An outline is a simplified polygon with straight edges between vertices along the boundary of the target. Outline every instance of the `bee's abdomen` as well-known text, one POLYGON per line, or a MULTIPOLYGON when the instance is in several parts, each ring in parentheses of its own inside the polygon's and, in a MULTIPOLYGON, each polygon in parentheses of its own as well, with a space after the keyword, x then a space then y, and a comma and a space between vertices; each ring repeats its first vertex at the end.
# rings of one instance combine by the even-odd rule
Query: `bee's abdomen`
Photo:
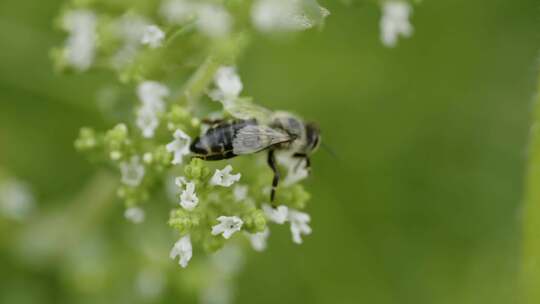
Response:
POLYGON ((210 129, 203 135, 195 139, 190 148, 192 152, 205 159, 210 160, 218 160, 230 158, 237 156, 233 152, 233 141, 237 132, 246 125, 254 123, 250 121, 238 121, 230 123, 222 123, 210 129))

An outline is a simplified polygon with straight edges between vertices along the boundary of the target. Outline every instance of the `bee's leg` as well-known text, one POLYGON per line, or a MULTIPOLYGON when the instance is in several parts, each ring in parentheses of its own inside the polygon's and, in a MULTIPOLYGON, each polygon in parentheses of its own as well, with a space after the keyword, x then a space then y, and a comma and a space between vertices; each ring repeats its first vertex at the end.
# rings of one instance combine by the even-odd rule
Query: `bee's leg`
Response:
POLYGON ((272 183, 272 187, 271 192, 270 199, 272 206, 272 207, 276 208, 277 207, 274 202, 275 198, 275 195, 278 184, 279 184, 280 174, 277 168, 274 154, 274 150, 270 149, 268 153, 268 157, 267 161, 274 174, 274 175, 272 183))

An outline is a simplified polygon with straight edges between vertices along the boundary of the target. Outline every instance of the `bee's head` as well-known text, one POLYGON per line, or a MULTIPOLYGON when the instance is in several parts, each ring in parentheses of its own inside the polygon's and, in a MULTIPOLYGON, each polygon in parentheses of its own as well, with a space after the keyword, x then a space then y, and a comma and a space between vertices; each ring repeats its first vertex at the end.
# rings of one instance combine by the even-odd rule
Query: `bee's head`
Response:
POLYGON ((305 124, 306 137, 306 147, 307 153, 311 153, 315 151, 319 146, 321 142, 320 130, 319 126, 315 123, 311 122, 309 122, 305 124))

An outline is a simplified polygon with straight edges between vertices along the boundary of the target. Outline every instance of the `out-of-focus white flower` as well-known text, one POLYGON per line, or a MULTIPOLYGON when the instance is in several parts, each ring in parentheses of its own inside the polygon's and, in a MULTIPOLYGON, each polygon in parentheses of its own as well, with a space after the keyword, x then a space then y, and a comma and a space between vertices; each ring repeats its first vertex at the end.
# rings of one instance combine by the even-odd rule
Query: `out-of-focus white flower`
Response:
POLYGON ((192 182, 186 182, 185 184, 185 188, 182 192, 180 196, 180 204, 184 209, 189 210, 193 210, 197 205, 199 201, 199 200, 195 192, 195 184, 192 182))
POLYGON ((166 0, 162 2, 160 9, 160 13, 167 21, 171 23, 182 24, 187 22, 196 17, 199 5, 196 3, 189 0, 166 0))
POLYGON ((153 300, 158 298, 162 294, 166 284, 166 278, 162 271, 157 270, 159 269, 147 268, 143 268, 137 275, 135 285, 137 291, 144 299, 149 300, 153 300))
POLYGON ((128 13, 119 18, 114 24, 113 27, 114 33, 119 40, 123 42, 123 44, 116 53, 112 56, 111 61, 112 64, 115 68, 120 69, 131 63, 139 51, 142 39, 146 29, 151 23, 145 18, 139 15, 128 13))
POLYGON ((412 12, 412 7, 407 2, 401 1, 385 1, 383 8, 383 15, 380 21, 381 35, 381 39, 384 45, 388 47, 396 47, 399 35, 405 37, 410 37, 413 33, 413 28, 409 20, 409 18, 412 12))
POLYGON ((318 18, 311 17, 303 10, 305 9, 301 0, 259 0, 254 3, 251 13, 252 21, 257 29, 264 32, 296 31, 300 31, 308 29, 323 21, 330 13, 327 9, 319 6, 318 18))
POLYGON ((268 219, 278 224, 284 224, 287 219, 289 210, 287 206, 283 205, 278 206, 277 208, 273 208, 273 207, 267 204, 263 204, 262 207, 263 211, 268 219))
POLYGON ((237 100, 243 88, 242 82, 234 67, 224 66, 219 68, 214 77, 214 81, 216 88, 210 91, 209 96, 215 101, 221 102, 226 106, 232 103, 237 100))
POLYGON ((233 192, 233 193, 235 201, 240 202, 244 201, 247 199, 248 189, 249 189, 247 185, 238 185, 238 184, 234 187, 233 192))
POLYGON ((27 217, 35 207, 35 201, 32 193, 26 183, 11 178, 6 180, 0 181, 0 215, 17 220, 21 220, 27 217))
POLYGON ((121 180, 124 184, 132 187, 136 187, 141 183, 145 173, 145 168, 140 162, 139 156, 133 156, 129 162, 123 162, 120 164, 121 176, 121 180))
POLYGON ((69 64, 79 71, 85 71, 92 65, 95 56, 96 40, 96 32, 97 20, 95 13, 89 10, 81 9, 68 11, 63 18, 63 27, 69 32, 69 36, 66 42, 65 49, 65 58, 69 64))
POLYGON ((179 263, 181 267, 185 268, 188 264, 192 257, 192 247, 191 240, 189 235, 184 235, 180 240, 175 243, 170 253, 170 258, 172 259, 176 259, 174 258, 179 257, 179 263))
POLYGON ((240 231, 243 224, 243 221, 239 217, 235 216, 221 216, 217 218, 220 223, 212 227, 212 235, 217 235, 222 234, 225 239, 229 239, 235 232, 240 231))
POLYGON ((230 33, 232 22, 232 18, 223 6, 215 4, 202 4, 198 9, 197 28, 202 32, 211 37, 222 37, 226 36, 230 33))
POLYGON ((154 137, 155 131, 159 125, 159 119, 155 110, 147 106, 141 106, 137 111, 136 123, 144 137, 149 138, 154 137))
POLYGON ((143 81, 137 88, 137 94, 143 105, 153 109, 158 112, 163 112, 165 108, 165 100, 170 94, 169 89, 164 85, 158 82, 154 81, 143 81))
POLYGON ((145 28, 143 35, 141 39, 141 43, 145 45, 149 45, 152 48, 157 48, 161 46, 164 38, 165 38, 165 33, 156 25, 150 25, 145 28))
POLYGON ((232 170, 232 166, 231 165, 227 165, 224 169, 221 170, 217 169, 216 170, 210 181, 211 184, 225 187, 229 187, 240 180, 241 176, 241 174, 240 173, 236 174, 230 174, 232 170))
POLYGON ((215 270, 222 274, 226 276, 231 276, 239 272, 243 266, 245 261, 242 249, 238 245, 232 244, 226 244, 224 248, 212 255, 211 258, 212 265, 216 268, 215 270))
POLYGON ((310 220, 310 216, 306 213, 290 209, 288 213, 288 219, 291 225, 290 228, 293 238, 293 242, 297 244, 301 244, 302 240, 301 235, 307 235, 311 234, 312 230, 309 224, 310 220))
POLYGON ((253 249, 260 252, 265 250, 267 246, 267 240, 270 234, 270 231, 267 226, 267 228, 262 232, 261 232, 253 234, 248 234, 249 239, 253 249))
POLYGON ((174 154, 173 161, 172 159, 172 164, 178 165, 182 163, 184 156, 190 153, 190 149, 191 139, 188 135, 181 130, 177 129, 174 134, 174 140, 168 144, 167 144, 166 148, 169 152, 174 154))
POLYGON ((126 209, 124 213, 125 218, 133 223, 138 224, 143 223, 145 218, 145 214, 144 210, 138 207, 131 207, 127 209, 126 209))
POLYGON ((290 154, 284 153, 279 153, 276 158, 279 164, 287 168, 287 174, 283 182, 283 186, 290 186, 299 182, 309 176, 309 171, 307 168, 307 164, 305 159, 294 158, 290 154))
POLYGON ((137 94, 142 104, 140 108, 137 111, 137 115, 136 124, 140 129, 144 137, 149 138, 153 137, 156 129, 159 125, 159 120, 158 115, 164 112, 165 106, 165 98, 169 96, 170 93, 168 88, 162 84, 154 81, 143 81, 137 88, 137 94))

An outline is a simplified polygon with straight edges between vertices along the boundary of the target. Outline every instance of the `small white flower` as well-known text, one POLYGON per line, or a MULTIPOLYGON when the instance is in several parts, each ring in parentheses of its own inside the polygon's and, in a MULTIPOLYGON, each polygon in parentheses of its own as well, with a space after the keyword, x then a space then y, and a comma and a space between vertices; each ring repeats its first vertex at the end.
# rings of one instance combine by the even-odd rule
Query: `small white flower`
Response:
POLYGON ((0 182, 0 214, 16 220, 21 220, 27 217, 31 213, 35 206, 35 200, 28 186, 24 183, 15 179, 8 179, 0 182))
POLYGON ((395 47, 399 36, 410 37, 413 33, 413 28, 409 20, 410 15, 412 11, 412 7, 407 2, 401 1, 388 1, 384 3, 383 10, 383 15, 380 22, 381 34, 381 39, 384 45, 388 47, 395 47))
POLYGON ((136 123, 137 127, 141 130, 142 134, 145 138, 152 138, 154 135, 156 130, 159 125, 159 120, 157 112, 153 109, 147 106, 141 106, 137 111, 136 123))
POLYGON ((190 237, 189 235, 184 235, 180 240, 175 243, 170 253, 170 258, 172 259, 176 259, 174 258, 179 257, 179 263, 181 267, 185 268, 188 264, 192 257, 192 246, 191 242, 190 237))
POLYGON ((182 176, 178 177, 176 177, 174 181, 175 185, 180 188, 183 188, 184 186, 187 182, 186 178, 182 176))
POLYGON ((262 232, 257 233, 253 234, 248 234, 249 239, 253 249, 260 252, 265 250, 267 246, 267 240, 270 234, 270 230, 268 228, 264 228, 266 229, 262 232))
POLYGON ((235 201, 240 202, 244 201, 247 199, 248 189, 249 189, 247 185, 236 185, 233 190, 233 193, 235 201))
POLYGON ((221 216, 217 218, 220 223, 212 227, 212 235, 217 235, 222 234, 225 239, 229 239, 235 232, 240 231, 243 224, 243 221, 239 217, 235 216, 221 216))
POLYGON ((311 28, 325 18, 331 13, 326 9, 319 6, 321 20, 315 20, 311 18, 305 13, 302 1, 298 0, 259 0, 254 3, 251 13, 252 21, 257 29, 263 32, 301 31, 311 28))
POLYGON ((232 170, 232 166, 231 165, 227 165, 224 169, 221 170, 217 169, 216 170, 210 181, 211 184, 225 187, 229 187, 240 180, 241 176, 241 174, 240 173, 236 174, 230 174, 232 170))
POLYGON ((166 148, 169 152, 174 154, 173 161, 172 159, 172 164, 178 165, 182 163, 184 156, 190 153, 191 138, 181 130, 177 129, 174 134, 174 140, 168 144, 167 144, 166 148))
POLYGON ((163 112, 165 109, 165 100, 170 94, 169 89, 164 85, 158 82, 154 81, 144 81, 138 85, 137 90, 137 94, 143 106, 146 106, 158 112, 163 112))
POLYGON ((157 48, 161 46, 163 41, 165 37, 165 33, 156 25, 150 25, 145 28, 143 35, 141 39, 141 43, 145 45, 149 45, 152 48, 157 48))
POLYGON ((120 69, 133 62, 140 48, 142 38, 146 28, 151 24, 148 20, 142 16, 130 13, 129 12, 116 20, 113 24, 112 31, 115 36, 123 43, 118 50, 111 58, 111 63, 115 68, 120 69))
POLYGON ((293 242, 297 244, 301 244, 302 240, 301 235, 307 235, 311 234, 312 230, 309 224, 310 220, 310 216, 306 213, 290 209, 288 215, 288 219, 291 224, 290 228, 293 238, 293 242))
POLYGON ((69 32, 69 36, 66 42, 65 53, 66 59, 69 64, 80 71, 85 71, 92 65, 95 56, 96 40, 96 33, 97 19, 95 13, 88 10, 81 9, 69 11, 63 18, 63 27, 69 32))
POLYGON ((267 204, 263 204, 262 207, 263 211, 268 219, 278 224, 283 224, 287 220, 289 211, 288 207, 284 205, 281 205, 276 208, 274 208, 271 206, 267 204))
POLYGON ((180 196, 180 204, 184 209, 192 211, 197 205, 199 201, 199 200, 195 192, 195 184, 192 182, 189 182, 185 183, 186 188, 183 191, 180 196))
POLYGON ((215 101, 221 102, 225 105, 229 105, 237 100, 243 88, 242 82, 234 67, 224 66, 219 68, 214 77, 214 81, 217 88, 209 92, 209 96, 215 101))
POLYGON ((129 207, 131 208, 126 209, 124 213, 124 217, 133 223, 138 224, 144 222, 145 217, 145 213, 143 209, 136 207, 129 207))
POLYGON ((297 183, 301 181, 309 176, 309 171, 307 168, 307 164, 305 159, 294 158, 290 155, 285 153, 280 153, 282 154, 277 154, 277 159, 278 163, 279 163, 287 168, 287 174, 282 184, 287 187, 297 183))
POLYGON ((232 23, 232 19, 229 13, 221 5, 213 4, 203 4, 198 7, 197 16, 198 14, 197 22, 197 26, 200 31, 207 35, 211 37, 222 37, 228 35, 230 32, 232 23))
POLYGON ((124 184, 129 186, 134 187, 138 186, 142 181, 145 173, 145 168, 140 162, 139 156, 133 156, 129 162, 123 162, 120 164, 121 176, 121 180, 124 184))

